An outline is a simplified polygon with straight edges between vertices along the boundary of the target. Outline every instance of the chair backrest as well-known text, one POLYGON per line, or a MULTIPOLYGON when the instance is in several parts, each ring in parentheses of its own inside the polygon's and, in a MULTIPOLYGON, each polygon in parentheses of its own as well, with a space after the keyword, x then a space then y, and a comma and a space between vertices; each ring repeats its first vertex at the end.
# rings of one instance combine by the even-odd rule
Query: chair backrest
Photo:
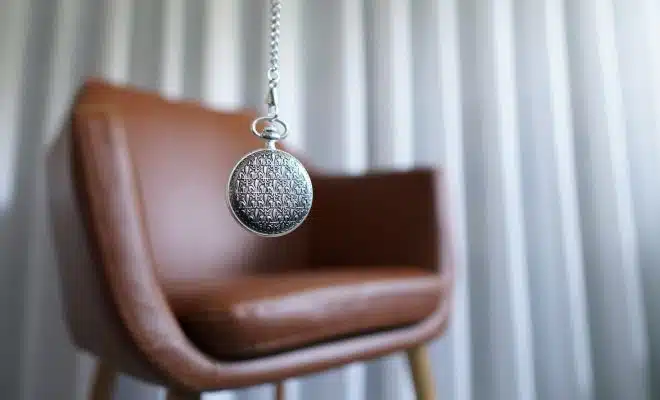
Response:
MULTIPOLYGON (((90 146, 98 149, 107 146, 117 146, 132 168, 129 172, 138 199, 133 205, 138 209, 158 278, 168 296, 182 287, 227 276, 265 271, 272 272, 304 266, 308 261, 305 228, 281 238, 262 238, 245 231, 234 221, 226 204, 225 189, 231 169, 242 156, 265 144, 248 131, 254 114, 250 112, 226 113, 212 111, 192 102, 170 102, 157 95, 134 89, 117 87, 99 81, 89 81, 80 91, 74 104, 70 131, 62 135, 71 135, 72 151, 73 183, 83 210, 91 198, 101 195, 96 187, 85 186, 81 175, 96 173, 85 170, 92 164, 101 169, 117 160, 100 158, 90 146)), ((101 224, 88 215, 87 225, 101 224)), ((106 228, 97 226, 92 232, 101 232, 106 228)), ((92 245, 102 237, 91 237, 92 245)))

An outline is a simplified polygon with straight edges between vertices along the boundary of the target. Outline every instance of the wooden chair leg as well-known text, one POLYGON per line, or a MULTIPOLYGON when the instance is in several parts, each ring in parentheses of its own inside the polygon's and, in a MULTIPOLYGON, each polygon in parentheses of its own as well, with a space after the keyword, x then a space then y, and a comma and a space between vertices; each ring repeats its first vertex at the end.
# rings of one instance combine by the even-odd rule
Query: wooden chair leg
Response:
POLYGON ((101 361, 97 364, 95 373, 89 393, 89 400, 112 400, 114 392, 115 384, 117 373, 112 367, 101 361))
POLYGON ((281 381, 276 383, 276 400, 285 400, 285 382, 283 381, 281 381))
POLYGON ((435 400, 436 398, 431 365, 425 345, 420 345, 407 350, 407 354, 412 374, 417 400, 435 400))
POLYGON ((169 389, 171 390, 168 390, 166 400, 201 400, 201 395, 200 393, 196 393, 184 392, 173 389, 169 389))

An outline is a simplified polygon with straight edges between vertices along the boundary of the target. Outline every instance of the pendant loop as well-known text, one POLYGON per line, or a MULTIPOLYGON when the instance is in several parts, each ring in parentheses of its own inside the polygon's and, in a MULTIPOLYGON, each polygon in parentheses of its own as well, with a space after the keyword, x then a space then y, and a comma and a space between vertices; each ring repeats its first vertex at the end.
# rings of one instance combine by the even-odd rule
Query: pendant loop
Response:
POLYGON ((252 133, 258 137, 267 140, 282 140, 288 136, 288 127, 286 123, 275 116, 265 116, 256 119, 252 122, 251 129, 252 133), (257 129, 257 125, 261 122, 266 122, 267 124, 265 128, 261 132, 257 129))

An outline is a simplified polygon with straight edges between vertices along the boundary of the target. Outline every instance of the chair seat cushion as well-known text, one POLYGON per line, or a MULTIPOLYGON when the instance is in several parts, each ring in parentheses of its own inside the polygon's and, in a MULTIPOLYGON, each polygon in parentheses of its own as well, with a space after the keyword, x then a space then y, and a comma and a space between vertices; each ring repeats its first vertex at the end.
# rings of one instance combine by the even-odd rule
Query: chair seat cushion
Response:
POLYGON ((275 274, 233 278, 196 286, 183 293, 172 304, 175 313, 187 335, 198 348, 218 360, 248 359, 342 338, 410 325, 426 318, 437 308, 441 297, 441 283, 438 273, 415 267, 335 267, 275 274))

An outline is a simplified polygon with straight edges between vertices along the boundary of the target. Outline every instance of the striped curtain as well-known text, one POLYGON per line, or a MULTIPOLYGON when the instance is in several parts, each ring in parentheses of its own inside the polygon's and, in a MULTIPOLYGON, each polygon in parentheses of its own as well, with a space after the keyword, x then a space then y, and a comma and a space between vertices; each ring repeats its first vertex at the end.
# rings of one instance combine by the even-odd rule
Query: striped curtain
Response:
MULTIPOLYGON (((660 3, 647 0, 283 0, 280 111, 292 130, 288 143, 326 170, 356 174, 373 169, 407 169, 417 166, 443 167, 448 183, 458 277, 452 324, 447 334, 430 346, 439 398, 457 400, 648 400, 660 398, 660 39, 660 3)), ((71 348, 61 317, 45 200, 43 150, 59 128, 73 95, 85 76, 95 75, 157 91, 172 99, 194 99, 219 110, 262 105, 266 83, 268 3, 262 0, 0 0, 0 338, 0 397, 4 399, 83 399, 94 361, 71 348)), ((414 398, 404 358, 397 355, 287 382, 289 399, 340 400, 400 400, 414 398)), ((162 398, 162 390, 122 377, 117 398, 130 400, 162 398)), ((204 396, 206 400, 269 400, 274 388, 265 386, 204 396)))

